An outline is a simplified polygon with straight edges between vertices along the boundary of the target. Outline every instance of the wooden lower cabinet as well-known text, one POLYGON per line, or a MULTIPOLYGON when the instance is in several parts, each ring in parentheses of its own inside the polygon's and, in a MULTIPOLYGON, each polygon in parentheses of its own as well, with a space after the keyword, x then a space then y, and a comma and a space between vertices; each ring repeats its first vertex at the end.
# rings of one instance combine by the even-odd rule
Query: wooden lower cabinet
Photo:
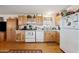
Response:
POLYGON ((25 32, 23 31, 17 30, 16 33, 16 42, 25 42, 25 32))
POLYGON ((54 32, 45 32, 44 35, 44 42, 55 42, 59 43, 60 35, 61 34, 57 31, 52 31, 54 32))
POLYGON ((59 45, 60 41, 60 32, 56 31, 56 41, 59 45))
POLYGON ((5 32, 0 32, 0 41, 4 41, 6 39, 5 36, 5 32))
POLYGON ((43 16, 36 16, 36 23, 39 25, 43 25, 43 16))
POLYGON ((14 30, 10 29, 12 30, 7 30, 7 41, 14 41, 12 42, 16 41, 16 30, 14 30))
POLYGON ((18 25, 23 25, 27 23, 27 16, 18 16, 18 25))
POLYGON ((55 32, 45 32, 44 35, 45 36, 44 39, 45 42, 51 42, 55 41, 55 32))

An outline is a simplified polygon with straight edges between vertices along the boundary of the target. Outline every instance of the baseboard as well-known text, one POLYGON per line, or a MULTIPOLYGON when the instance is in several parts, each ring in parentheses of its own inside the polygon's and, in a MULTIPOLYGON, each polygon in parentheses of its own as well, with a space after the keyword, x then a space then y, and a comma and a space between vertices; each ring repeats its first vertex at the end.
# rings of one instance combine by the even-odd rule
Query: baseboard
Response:
POLYGON ((59 49, 64 53, 65 53, 61 48, 59 49))

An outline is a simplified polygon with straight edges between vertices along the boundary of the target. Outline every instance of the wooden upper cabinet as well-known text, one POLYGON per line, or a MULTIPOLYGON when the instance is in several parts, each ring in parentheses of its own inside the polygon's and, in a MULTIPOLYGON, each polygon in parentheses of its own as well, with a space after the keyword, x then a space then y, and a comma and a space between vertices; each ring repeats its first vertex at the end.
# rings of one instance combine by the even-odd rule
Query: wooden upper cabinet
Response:
POLYGON ((43 16, 36 16, 36 23, 40 25, 44 24, 43 23, 43 16))
POLYGON ((27 18, 27 16, 18 16, 18 25, 22 25, 27 23, 29 21, 35 21, 37 24, 42 25, 43 23, 43 16, 37 16, 34 18, 27 18))
POLYGON ((61 20, 62 16, 60 14, 59 16, 55 16, 55 25, 60 25, 61 20))
POLYGON ((8 19, 7 22, 7 41, 16 41, 16 19, 8 19))
POLYGON ((27 16, 18 16, 18 25, 22 25, 27 23, 27 16))
POLYGON ((11 30, 12 28, 12 30, 16 29, 16 19, 8 19, 7 22, 7 30, 11 30))

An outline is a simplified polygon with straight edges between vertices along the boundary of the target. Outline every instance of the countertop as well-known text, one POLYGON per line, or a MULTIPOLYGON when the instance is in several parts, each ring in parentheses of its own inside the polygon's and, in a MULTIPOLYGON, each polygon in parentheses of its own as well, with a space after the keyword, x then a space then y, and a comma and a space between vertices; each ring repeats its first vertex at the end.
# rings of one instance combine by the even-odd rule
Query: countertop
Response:
POLYGON ((15 30, 18 31, 39 31, 50 32, 56 31, 59 32, 61 30, 15 30))

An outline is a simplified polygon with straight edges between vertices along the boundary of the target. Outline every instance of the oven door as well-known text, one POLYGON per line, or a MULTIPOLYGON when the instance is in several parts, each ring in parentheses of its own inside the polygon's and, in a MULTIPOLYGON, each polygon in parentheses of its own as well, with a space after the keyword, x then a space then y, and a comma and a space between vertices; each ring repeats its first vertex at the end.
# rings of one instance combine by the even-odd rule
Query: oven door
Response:
POLYGON ((25 34, 25 42, 35 42, 35 31, 26 31, 25 34))

